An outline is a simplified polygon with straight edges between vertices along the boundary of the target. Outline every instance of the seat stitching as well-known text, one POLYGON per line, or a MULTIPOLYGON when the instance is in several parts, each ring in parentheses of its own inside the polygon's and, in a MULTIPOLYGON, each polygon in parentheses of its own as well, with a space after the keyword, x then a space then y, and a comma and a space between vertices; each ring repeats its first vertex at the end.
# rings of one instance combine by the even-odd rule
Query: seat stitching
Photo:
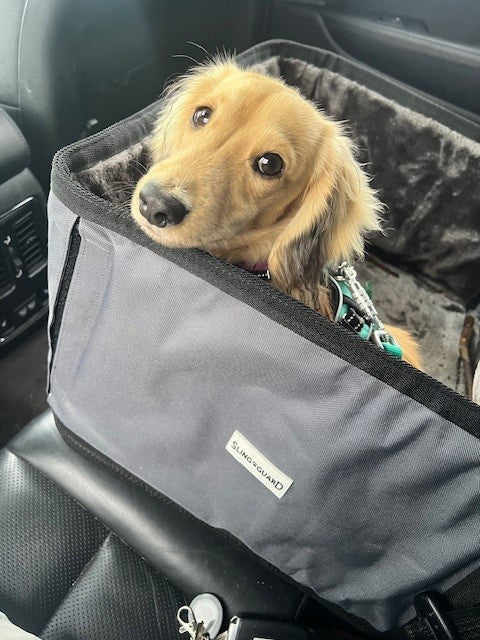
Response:
MULTIPOLYGON (((80 577, 84 572, 96 556, 112 534, 111 530, 106 527, 99 519, 93 516, 97 523, 104 529, 106 533, 103 539, 93 552, 89 559, 84 565, 70 587, 63 597, 55 606, 55 608, 45 624, 39 633, 43 634, 49 623, 52 619, 56 612, 80 577)), ((92 514, 79 502, 72 496, 66 492, 63 488, 37 467, 17 453, 12 451, 6 446, 3 451, 10 456, 16 458, 29 467, 33 469, 49 482, 59 489, 63 495, 74 502, 85 513, 92 518, 92 514)))
POLYGON ((147 569, 147 565, 144 563, 142 566, 148 581, 151 587, 153 603, 154 604, 155 616, 157 625, 158 635, 159 640, 162 638, 160 622, 160 617, 158 609, 158 605, 156 597, 156 592, 155 587, 151 573, 147 569))
POLYGON ((80 572, 71 585, 65 594, 62 599, 56 606, 49 619, 44 626, 39 635, 41 639, 48 626, 60 608, 74 588, 80 579, 86 572, 90 567, 96 559, 101 551, 110 540, 112 534, 110 530, 102 542, 101 542, 85 565, 83 567, 80 572))
POLYGON ((104 541, 111 531, 111 529, 99 518, 91 512, 77 499, 69 493, 55 480, 48 475, 34 464, 15 451, 13 451, 7 447, 2 450, 17 458, 27 465, 32 468, 62 492, 66 497, 77 505, 84 512, 98 523, 107 532, 104 541))

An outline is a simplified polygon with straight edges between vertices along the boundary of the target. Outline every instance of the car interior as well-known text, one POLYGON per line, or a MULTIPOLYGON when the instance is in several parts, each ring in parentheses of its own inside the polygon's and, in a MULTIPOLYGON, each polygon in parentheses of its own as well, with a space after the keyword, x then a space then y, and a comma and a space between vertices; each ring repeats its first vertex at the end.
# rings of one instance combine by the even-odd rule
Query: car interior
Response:
MULTIPOLYGON (((209 526, 168 500, 161 500, 144 481, 133 482, 98 458, 87 456, 59 430, 47 401, 48 316, 49 312, 47 278, 48 236, 47 205, 53 156, 63 147, 88 137, 152 104, 175 77, 216 52, 239 53, 263 41, 282 39, 324 49, 371 68, 392 79, 414 96, 455 113, 478 143, 480 134, 471 124, 480 125, 480 4, 475 0, 273 0, 4 0, 0 4, 0 448, 0 600, 0 609, 13 624, 44 640, 149 640, 180 638, 177 610, 201 593, 219 594, 226 620, 236 617, 261 621, 253 630, 247 626, 236 634, 241 638, 303 638, 348 639, 382 637, 367 626, 362 630, 332 605, 304 589, 270 564, 256 557, 226 531, 209 526)), ((480 297, 469 300, 468 308, 478 310, 480 297)), ((432 640, 449 640, 451 636, 432 635, 432 640)), ((452 388, 457 370, 449 372, 452 388)), ((439 369, 443 356, 436 354, 439 369)))

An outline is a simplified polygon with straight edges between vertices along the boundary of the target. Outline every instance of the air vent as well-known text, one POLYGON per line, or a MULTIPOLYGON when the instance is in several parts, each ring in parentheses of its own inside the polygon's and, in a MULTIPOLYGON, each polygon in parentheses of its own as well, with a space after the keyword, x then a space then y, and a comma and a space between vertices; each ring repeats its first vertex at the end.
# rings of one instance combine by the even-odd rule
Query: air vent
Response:
POLYGON ((1 296, 8 292, 12 288, 13 284, 13 280, 4 257, 2 250, 0 245, 0 296, 1 296))
POLYGON ((17 241, 16 246, 21 256, 24 270, 31 276, 45 265, 47 254, 47 248, 39 236, 35 220, 35 213, 31 210, 22 215, 15 221, 14 226, 17 241))

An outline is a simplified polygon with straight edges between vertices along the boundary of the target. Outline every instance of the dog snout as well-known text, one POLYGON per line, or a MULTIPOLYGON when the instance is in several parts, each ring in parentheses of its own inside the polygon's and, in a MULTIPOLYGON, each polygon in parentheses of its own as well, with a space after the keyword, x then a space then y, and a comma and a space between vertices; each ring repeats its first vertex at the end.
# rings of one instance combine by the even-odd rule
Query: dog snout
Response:
POLYGON ((190 211, 185 204, 175 197, 164 193, 159 185, 150 180, 141 190, 139 194, 139 211, 151 224, 162 228, 179 224, 190 211))

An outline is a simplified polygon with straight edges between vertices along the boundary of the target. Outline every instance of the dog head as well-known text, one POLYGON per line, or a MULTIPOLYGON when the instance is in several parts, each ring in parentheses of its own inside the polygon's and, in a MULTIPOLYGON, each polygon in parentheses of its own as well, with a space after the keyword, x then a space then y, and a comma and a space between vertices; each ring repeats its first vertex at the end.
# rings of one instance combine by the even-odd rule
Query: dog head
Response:
POLYGON ((338 124, 329 119, 299 93, 281 81, 250 70, 242 70, 229 60, 197 68, 184 77, 168 92, 151 141, 153 164, 137 185, 132 201, 132 215, 145 232, 159 243, 172 248, 201 248, 227 260, 253 263, 267 259, 275 284, 287 292, 304 288, 316 290, 322 270, 330 265, 362 254, 364 233, 379 229, 378 218, 379 204, 365 174, 354 158, 351 143, 338 124))

